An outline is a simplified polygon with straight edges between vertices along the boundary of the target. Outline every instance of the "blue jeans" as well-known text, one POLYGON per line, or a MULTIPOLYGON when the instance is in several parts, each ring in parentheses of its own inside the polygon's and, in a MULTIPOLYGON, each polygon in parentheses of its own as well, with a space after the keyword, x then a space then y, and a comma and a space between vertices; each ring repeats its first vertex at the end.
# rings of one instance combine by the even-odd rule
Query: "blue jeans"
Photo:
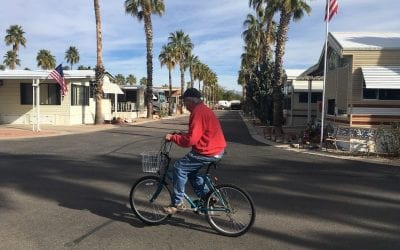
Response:
POLYGON ((174 163, 173 172, 173 186, 172 205, 178 205, 183 201, 184 197, 185 189, 185 185, 188 179, 194 191, 198 197, 202 197, 209 192, 209 188, 205 184, 203 178, 197 175, 198 171, 204 166, 208 166, 210 163, 219 161, 222 158, 223 152, 215 156, 210 157, 201 155, 195 152, 191 151, 182 158, 174 163))

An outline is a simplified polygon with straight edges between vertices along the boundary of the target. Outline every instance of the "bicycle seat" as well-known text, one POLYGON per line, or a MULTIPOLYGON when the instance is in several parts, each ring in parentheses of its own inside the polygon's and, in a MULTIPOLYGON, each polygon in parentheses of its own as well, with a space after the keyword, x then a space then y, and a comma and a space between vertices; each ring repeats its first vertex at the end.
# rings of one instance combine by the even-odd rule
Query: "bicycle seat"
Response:
POLYGON ((218 160, 219 161, 212 162, 207 165, 207 168, 206 173, 208 174, 211 167, 214 167, 214 169, 217 169, 218 164, 221 160, 222 158, 218 160))

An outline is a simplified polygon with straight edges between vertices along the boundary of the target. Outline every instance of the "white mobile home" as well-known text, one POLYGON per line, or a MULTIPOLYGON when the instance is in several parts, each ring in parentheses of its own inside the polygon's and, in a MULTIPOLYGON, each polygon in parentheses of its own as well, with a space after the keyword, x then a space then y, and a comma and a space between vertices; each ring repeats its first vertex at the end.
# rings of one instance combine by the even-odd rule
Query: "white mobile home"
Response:
POLYGON ((285 102, 284 109, 284 113, 286 121, 286 126, 304 126, 310 122, 314 119, 319 118, 317 110, 318 110, 318 105, 322 99, 322 87, 323 81, 319 78, 299 78, 299 75, 305 71, 303 70, 292 70, 288 69, 290 70, 286 70, 287 80, 284 86, 285 102))
MULTIPOLYGON (((68 92, 65 96, 61 96, 59 84, 54 80, 48 77, 51 71, 49 70, 4 70, 0 72, 0 123, 5 124, 33 124, 37 122, 40 124, 65 125, 86 124, 93 124, 95 115, 94 84, 95 74, 94 70, 65 70, 64 75, 67 85, 68 92), (37 96, 40 102, 33 103, 37 96), (38 84, 39 88, 34 86, 38 84)), ((122 93, 118 86, 112 83, 113 75, 106 73, 103 79, 103 89, 105 94, 115 94, 122 93)), ((103 117, 107 120, 112 119, 111 106, 111 100, 106 98, 102 102, 103 117)))

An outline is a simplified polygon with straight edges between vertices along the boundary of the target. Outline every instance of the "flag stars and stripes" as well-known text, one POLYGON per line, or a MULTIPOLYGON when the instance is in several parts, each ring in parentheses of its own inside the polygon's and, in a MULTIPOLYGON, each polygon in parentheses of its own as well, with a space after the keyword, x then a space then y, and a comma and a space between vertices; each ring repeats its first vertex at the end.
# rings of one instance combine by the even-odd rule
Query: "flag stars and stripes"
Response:
POLYGON ((62 66, 62 64, 58 65, 49 75, 52 79, 56 80, 60 86, 61 91, 61 95, 64 96, 67 94, 67 84, 65 80, 63 71, 62 66))
POLYGON ((337 15, 338 8, 338 4, 337 0, 327 0, 326 9, 325 17, 325 21, 327 21, 329 22, 336 13, 337 15), (328 7, 329 5, 329 9, 328 7), (329 14, 329 18, 328 16, 329 14))

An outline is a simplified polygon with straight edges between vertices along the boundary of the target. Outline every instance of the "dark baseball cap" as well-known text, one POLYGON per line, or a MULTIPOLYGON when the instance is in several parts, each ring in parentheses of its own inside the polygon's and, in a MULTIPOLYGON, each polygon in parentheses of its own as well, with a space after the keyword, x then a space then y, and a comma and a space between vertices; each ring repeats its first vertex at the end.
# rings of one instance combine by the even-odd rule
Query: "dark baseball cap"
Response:
POLYGON ((181 98, 192 97, 201 98, 201 93, 195 88, 188 88, 184 93, 182 97, 181 95, 181 98))

